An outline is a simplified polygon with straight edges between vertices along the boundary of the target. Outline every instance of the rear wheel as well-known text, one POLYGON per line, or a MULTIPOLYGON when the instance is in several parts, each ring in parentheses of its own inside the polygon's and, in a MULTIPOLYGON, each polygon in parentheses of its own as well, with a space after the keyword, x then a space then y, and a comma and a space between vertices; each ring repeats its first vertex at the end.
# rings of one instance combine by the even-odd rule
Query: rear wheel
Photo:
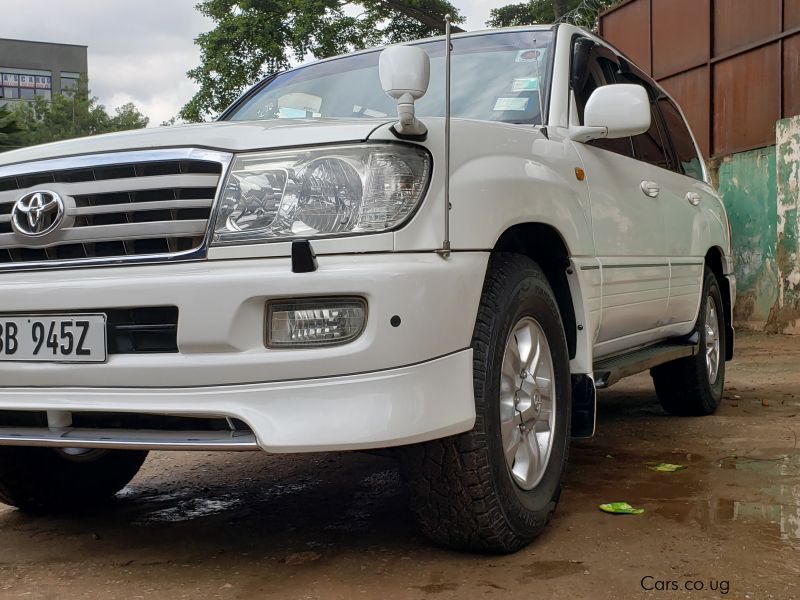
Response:
POLYGON ((702 298, 697 325, 699 336, 699 350, 696 355, 670 362, 652 369, 651 373, 659 400, 667 413, 681 416, 708 415, 715 412, 721 400, 724 386, 726 330, 725 315, 718 281, 712 271, 706 267, 702 298))
POLYGON ((571 399, 568 352, 561 318, 552 290, 540 268, 527 257, 505 254, 492 256, 473 338, 476 425, 471 432, 407 448, 403 454, 403 471, 410 488, 414 509, 421 527, 433 541, 453 548, 497 552, 513 552, 525 546, 544 530, 558 502, 568 449, 571 399))
POLYGON ((66 512, 90 507, 108 500, 132 480, 147 457, 147 451, 123 451, 11 447, 2 447, 0 451, 0 502, 28 511, 37 512, 66 512))

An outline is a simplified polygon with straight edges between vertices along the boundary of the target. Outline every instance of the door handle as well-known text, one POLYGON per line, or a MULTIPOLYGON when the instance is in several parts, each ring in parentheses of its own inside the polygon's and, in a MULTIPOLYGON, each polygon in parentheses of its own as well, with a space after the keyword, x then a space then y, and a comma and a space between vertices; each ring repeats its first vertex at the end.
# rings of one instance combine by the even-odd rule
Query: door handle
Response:
POLYGON ((698 193, 694 192, 688 192, 686 195, 686 200, 693 206, 698 206, 703 198, 698 193))
POLYGON ((658 198, 660 191, 660 186, 655 182, 646 180, 641 182, 641 189, 645 195, 651 198, 658 198))

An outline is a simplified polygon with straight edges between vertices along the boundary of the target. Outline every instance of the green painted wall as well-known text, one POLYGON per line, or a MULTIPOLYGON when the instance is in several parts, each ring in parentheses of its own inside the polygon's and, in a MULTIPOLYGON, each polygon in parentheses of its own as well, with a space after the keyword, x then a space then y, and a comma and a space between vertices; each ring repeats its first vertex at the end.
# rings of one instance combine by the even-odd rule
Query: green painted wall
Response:
POLYGON ((738 289, 736 307, 734 317, 737 325, 776 332, 800 334, 800 116, 778 122, 776 126, 776 146, 730 156, 717 163, 716 180, 730 219, 738 289))
POLYGON ((725 157, 719 165, 718 184, 730 221, 738 291, 734 318, 738 324, 760 329, 765 328, 772 309, 778 299, 778 273, 776 261, 777 245, 777 214, 776 151, 772 147, 725 157))

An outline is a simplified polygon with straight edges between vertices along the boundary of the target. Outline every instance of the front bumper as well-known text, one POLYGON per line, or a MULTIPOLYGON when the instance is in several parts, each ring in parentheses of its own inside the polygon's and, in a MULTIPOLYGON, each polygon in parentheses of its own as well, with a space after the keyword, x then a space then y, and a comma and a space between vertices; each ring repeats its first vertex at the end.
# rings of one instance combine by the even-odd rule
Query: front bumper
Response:
POLYGON ((472 350, 465 350, 430 361, 400 368, 349 376, 241 385, 187 388, 0 388, 0 406, 4 410, 70 412, 113 412, 178 415, 196 417, 226 417, 243 421, 253 432, 228 435, 180 431, 166 432, 73 430, 69 428, 38 429, 0 427, 0 445, 28 445, 104 448, 183 450, 246 450, 259 448, 278 453, 380 448, 421 442, 466 431, 474 425, 475 415, 472 385, 472 350))
POLYGON ((3 274, 0 278, 2 313, 74 312, 131 307, 174 306, 178 308, 177 354, 115 354, 104 364, 0 363, 0 444, 35 445, 59 445, 71 447, 122 447, 234 449, 238 443, 277 452, 371 448, 413 443, 468 430, 474 421, 470 344, 488 257, 487 253, 455 253, 446 261, 432 253, 323 256, 315 273, 292 274, 289 259, 256 259, 3 274), (269 299, 358 295, 368 302, 366 330, 353 343, 327 348, 267 349, 264 338, 266 305, 269 299), (41 432, 2 429, 2 411, 70 413, 127 413, 239 419, 252 429, 252 441, 241 435, 233 445, 224 440, 179 435, 155 437, 138 432, 81 432, 45 427, 41 432), (400 326, 390 324, 394 315, 400 316, 400 326))

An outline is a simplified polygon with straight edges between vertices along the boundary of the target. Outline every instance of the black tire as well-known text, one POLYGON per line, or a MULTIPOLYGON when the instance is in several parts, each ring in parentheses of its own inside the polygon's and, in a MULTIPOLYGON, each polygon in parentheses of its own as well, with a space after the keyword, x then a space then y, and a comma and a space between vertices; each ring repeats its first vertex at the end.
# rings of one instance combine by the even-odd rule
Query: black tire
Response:
POLYGON ((2 447, 0 451, 0 502, 13 506, 25 511, 40 513, 57 513, 85 510, 107 501, 132 480, 147 457, 147 451, 114 451, 96 450, 74 456, 57 449, 25 447, 2 447))
POLYGON ((474 389, 476 408, 476 426, 466 433, 410 447, 401 454, 402 469, 410 491, 413 509, 423 532, 436 543, 455 549, 501 553, 514 552, 527 545, 544 530, 558 503, 568 453, 571 407, 571 393, 568 351, 560 313, 550 285, 538 265, 526 257, 513 254, 497 254, 491 258, 472 340, 474 389), (514 482, 504 457, 500 429, 500 373, 506 341, 516 322, 527 316, 536 320, 544 333, 551 351, 556 400, 555 407, 556 420, 552 433, 553 443, 548 464, 538 484, 527 492, 514 482))
POLYGON ((725 372, 726 319, 719 284, 713 272, 707 266, 705 270, 702 297, 696 330, 699 334, 699 350, 697 355, 676 360, 654 368, 651 372, 658 398, 665 411, 675 416, 698 416, 709 415, 715 412, 721 400, 724 386, 725 372), (716 379, 712 384, 709 377, 706 356, 707 349, 705 331, 708 302, 713 302, 718 320, 719 363, 716 379))

